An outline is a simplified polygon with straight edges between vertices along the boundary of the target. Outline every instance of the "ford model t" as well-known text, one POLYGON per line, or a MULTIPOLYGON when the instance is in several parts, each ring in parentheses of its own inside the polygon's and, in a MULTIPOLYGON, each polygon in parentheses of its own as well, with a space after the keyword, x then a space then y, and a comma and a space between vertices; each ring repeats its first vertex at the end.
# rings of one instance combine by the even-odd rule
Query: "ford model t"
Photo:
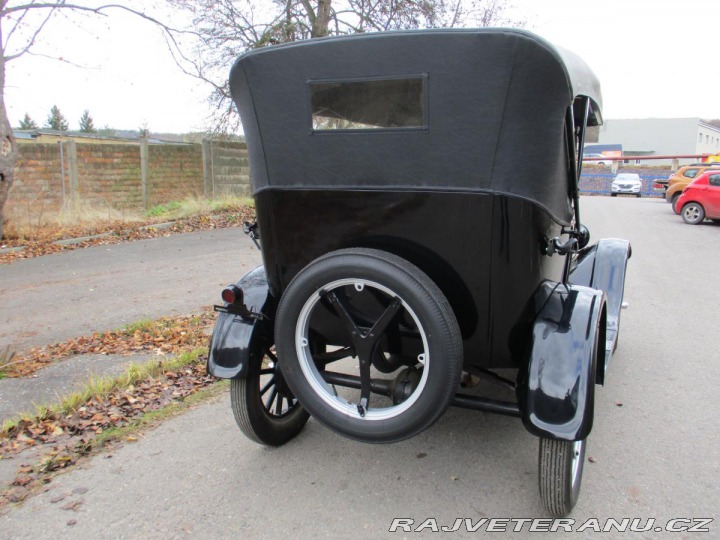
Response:
POLYGON ((363 442, 386 443, 410 438, 432 425, 450 405, 519 417, 528 430, 539 437, 539 482, 542 501, 552 515, 567 515, 578 498, 586 439, 592 429, 595 385, 601 384, 617 341, 629 243, 607 238, 589 245, 589 232, 581 223, 578 188, 585 128, 601 123, 599 83, 581 59, 526 32, 510 30, 435 30, 373 34, 306 41, 253 51, 241 57, 232 69, 229 86, 242 118, 249 154, 257 221, 245 229, 261 245, 263 264, 224 290, 207 368, 216 376, 231 379, 232 410, 243 433, 261 444, 281 445, 298 434, 310 416, 341 435, 363 442), (508 399, 487 398, 464 389, 480 377, 510 388, 508 399))

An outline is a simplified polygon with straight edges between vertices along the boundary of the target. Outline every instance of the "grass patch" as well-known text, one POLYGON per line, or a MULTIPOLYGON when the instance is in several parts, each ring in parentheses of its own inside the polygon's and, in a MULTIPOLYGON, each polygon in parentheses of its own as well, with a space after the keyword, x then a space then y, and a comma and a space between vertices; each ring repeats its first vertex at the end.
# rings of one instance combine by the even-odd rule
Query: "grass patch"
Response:
POLYGON ((193 406, 219 394, 229 387, 229 380, 219 380, 216 384, 198 391, 182 401, 174 403, 156 411, 152 411, 135 420, 128 425, 121 427, 114 427, 104 431, 98 435, 93 440, 93 447, 100 448, 109 442, 126 439, 126 438, 144 430, 146 428, 173 417, 193 406))
POLYGON ((50 418, 72 414, 91 400, 101 401, 116 389, 129 387, 147 379, 155 377, 169 371, 176 371, 189 365, 198 363, 199 358, 208 351, 206 347, 200 347, 169 360, 163 361, 153 360, 143 363, 132 363, 122 375, 115 377, 99 377, 91 376, 81 390, 66 395, 57 404, 46 404, 36 405, 34 413, 29 411, 20 414, 15 418, 5 421, 0 429, 0 437, 7 437, 15 431, 21 424, 31 422, 41 422, 50 418))
POLYGON ((6 223, 4 233, 6 238, 21 242, 40 239, 59 239, 67 235, 66 231, 76 231, 80 224, 88 235, 106 231, 118 226, 125 226, 143 221, 143 216, 137 212, 123 211, 102 204, 86 202, 81 202, 74 206, 68 206, 58 211, 48 211, 41 205, 30 205, 25 208, 14 208, 6 223))
POLYGON ((206 375, 204 363, 207 348, 199 348, 164 362, 153 361, 132 365, 119 377, 90 378, 84 388, 67 396, 58 404, 37 406, 34 412, 27 412, 3 424, 0 434, 0 457, 23 456, 14 481, 8 486, 0 486, 0 508, 8 504, 19 503, 51 481, 56 474, 77 464, 82 458, 96 453, 104 448, 114 449, 113 442, 133 442, 139 440, 134 435, 224 391, 230 383, 206 375), (29 459, 22 451, 35 447, 38 457, 29 459))
POLYGON ((207 332, 214 322, 214 314, 208 308, 203 313, 194 315, 177 317, 163 317, 156 320, 142 319, 115 330, 93 334, 42 347, 36 347, 15 356, 13 361, 7 361, 1 369, 7 377, 27 376, 48 365, 74 355, 83 354, 114 354, 129 355, 144 351, 153 352, 159 355, 178 354, 185 351, 194 349, 208 342, 207 332))
POLYGON ((254 208, 254 202, 252 198, 227 195, 212 200, 198 197, 188 197, 180 201, 175 201, 155 206, 146 211, 146 216, 173 220, 187 218, 193 216, 198 216, 229 211, 233 211, 243 208, 254 208))
POLYGON ((46 404, 36 405, 34 412, 24 412, 13 418, 4 422, 0 431, 0 438, 12 436, 19 426, 29 423, 37 423, 53 418, 70 415, 92 400, 101 401, 116 390, 130 387, 142 381, 159 376, 164 373, 176 371, 193 364, 197 364, 201 356, 207 352, 207 347, 201 347, 166 361, 151 360, 142 364, 132 363, 123 374, 116 377, 90 377, 81 390, 66 395, 57 404, 46 404))

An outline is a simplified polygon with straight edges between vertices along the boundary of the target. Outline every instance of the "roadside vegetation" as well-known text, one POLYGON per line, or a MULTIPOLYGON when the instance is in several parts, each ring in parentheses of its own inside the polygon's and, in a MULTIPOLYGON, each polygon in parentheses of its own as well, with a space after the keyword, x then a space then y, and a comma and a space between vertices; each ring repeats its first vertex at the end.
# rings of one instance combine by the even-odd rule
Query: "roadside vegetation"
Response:
POLYGON ((241 226, 244 221, 254 221, 254 205, 252 199, 235 197, 210 200, 194 197, 190 197, 181 201, 176 201, 153 207, 143 214, 119 211, 85 204, 53 214, 46 214, 40 209, 19 212, 5 223, 5 237, 0 244, 0 248, 23 248, 16 251, 0 253, 0 265, 15 260, 102 244, 110 244, 202 230, 241 226), (81 239, 76 242, 68 244, 56 242, 71 239, 81 239))
POLYGON ((227 386, 206 373, 208 333, 214 321, 208 309, 199 315, 139 321, 114 331, 77 339, 15 355, 12 362, 4 367, 6 376, 24 376, 51 361, 59 361, 73 354, 95 353, 129 354, 152 349, 163 356, 144 363, 132 363, 121 376, 90 377, 80 390, 65 396, 57 403, 36 405, 34 410, 19 414, 13 419, 5 421, 0 429, 0 459, 18 459, 17 475, 10 486, 0 486, 0 507, 10 503, 19 502, 52 480, 53 475, 72 466, 84 457, 103 449, 110 450, 126 443, 138 441, 144 427, 152 425, 222 391, 227 386))

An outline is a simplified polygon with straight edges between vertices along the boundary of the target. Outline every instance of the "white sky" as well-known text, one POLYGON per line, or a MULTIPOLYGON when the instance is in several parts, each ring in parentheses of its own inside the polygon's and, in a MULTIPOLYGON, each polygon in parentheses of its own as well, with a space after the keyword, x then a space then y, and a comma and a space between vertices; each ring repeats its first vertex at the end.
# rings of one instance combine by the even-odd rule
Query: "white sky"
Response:
MULTIPOLYGON (((605 118, 687 117, 720 118, 720 0, 513 0, 516 13, 527 21, 527 28, 554 43, 576 52, 593 68, 602 83, 605 118)), ((83 109, 89 109, 97 128, 137 129, 146 122, 152 132, 184 132, 205 130, 208 111, 205 99, 209 90, 198 81, 181 73, 174 63, 157 28, 150 23, 116 12, 103 20, 87 17, 74 22, 62 16, 45 28, 42 41, 34 52, 61 57, 83 67, 35 56, 25 56, 8 64, 5 98, 12 124, 17 125, 26 111, 40 125, 44 124, 52 105, 57 105, 75 130, 83 109)))

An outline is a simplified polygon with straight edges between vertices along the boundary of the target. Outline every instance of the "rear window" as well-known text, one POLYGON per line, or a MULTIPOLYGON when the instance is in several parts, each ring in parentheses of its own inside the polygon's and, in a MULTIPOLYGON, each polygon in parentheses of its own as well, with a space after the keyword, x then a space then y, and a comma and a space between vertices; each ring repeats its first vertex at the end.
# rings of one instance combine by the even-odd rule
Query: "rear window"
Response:
POLYGON ((713 186, 720 186, 720 173, 718 174, 714 174, 709 176, 709 184, 713 186))
POLYGON ((312 116, 312 131, 381 130, 425 129, 427 125, 427 77, 422 75, 403 78, 393 78, 353 80, 310 81, 312 116))
POLYGON ((699 170, 700 169, 687 169, 682 175, 688 178, 693 178, 698 174, 699 170))

